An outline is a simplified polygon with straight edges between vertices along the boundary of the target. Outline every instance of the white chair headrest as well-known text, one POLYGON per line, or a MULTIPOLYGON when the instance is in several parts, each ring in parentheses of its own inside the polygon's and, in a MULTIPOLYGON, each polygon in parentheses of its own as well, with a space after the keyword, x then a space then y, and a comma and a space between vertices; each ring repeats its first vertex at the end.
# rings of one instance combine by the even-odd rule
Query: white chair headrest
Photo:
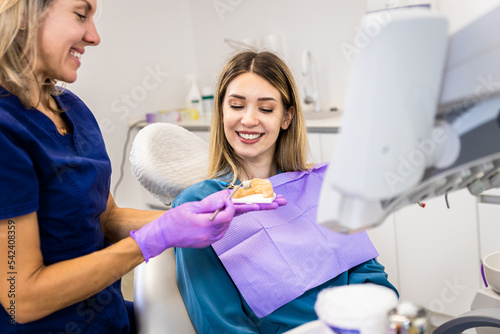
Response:
POLYGON ((162 202, 168 205, 183 190, 189 186, 207 178, 208 172, 209 147, 207 143, 193 133, 177 125, 168 123, 153 123, 140 130, 134 140, 130 155, 130 160, 133 174, 146 189, 162 202))

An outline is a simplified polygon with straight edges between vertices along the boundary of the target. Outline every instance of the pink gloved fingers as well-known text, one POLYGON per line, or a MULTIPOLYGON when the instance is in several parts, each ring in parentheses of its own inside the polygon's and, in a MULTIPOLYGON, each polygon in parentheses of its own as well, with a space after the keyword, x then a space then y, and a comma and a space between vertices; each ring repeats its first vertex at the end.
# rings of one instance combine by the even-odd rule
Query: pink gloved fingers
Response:
POLYGON ((171 247, 194 248, 204 248, 223 237, 235 213, 234 203, 227 199, 228 191, 214 194, 199 202, 188 202, 169 210, 157 219, 137 230, 130 233, 131 237, 137 242, 146 261, 153 257, 158 255, 166 249, 171 247), (213 213, 217 209, 221 210, 212 222, 209 220, 213 213))
MULTIPOLYGON (((196 213, 212 213, 219 209, 221 209, 228 205, 228 203, 226 203, 231 192, 229 189, 225 189, 212 194, 206 197, 195 205, 198 209, 196 213)), ((232 201, 230 205, 232 207, 232 201)))
POLYGON ((227 229, 234 215, 234 204, 227 199, 227 193, 220 192, 209 196, 200 202, 193 202, 185 203, 174 209, 181 209, 176 211, 174 217, 177 223, 166 226, 164 235, 166 240, 171 246, 187 248, 202 248, 211 244, 220 238, 219 235, 227 229), (210 218, 215 210, 221 210, 212 222, 210 218), (186 224, 185 220, 191 220, 190 224, 186 224))
POLYGON ((254 211, 269 210, 273 210, 278 208, 279 207, 287 204, 287 202, 283 195, 278 194, 275 199, 272 203, 268 203, 240 204, 235 204, 235 216, 236 216, 249 212, 254 211))
POLYGON ((287 204, 287 201, 282 194, 278 194, 273 202, 268 204, 267 203, 259 204, 260 208, 260 210, 272 210, 276 209, 281 206, 283 206, 287 204))
POLYGON ((238 204, 234 204, 235 212, 235 216, 238 216, 245 213, 253 211, 258 211, 261 209, 260 208, 259 204, 252 204, 236 203, 238 204))
POLYGON ((277 198, 273 201, 276 203, 278 203, 279 206, 283 206, 287 204, 287 200, 285 199, 283 195, 279 194, 275 197, 277 198))
MULTIPOLYGON (((235 204, 229 199, 227 197, 224 203, 224 206, 217 208, 221 210, 218 213, 211 222, 215 227, 219 226, 223 226, 226 225, 231 222, 236 213, 236 209, 235 204)), ((210 219, 213 215, 213 211, 214 212, 218 209, 211 211, 209 211, 209 217, 210 219)))

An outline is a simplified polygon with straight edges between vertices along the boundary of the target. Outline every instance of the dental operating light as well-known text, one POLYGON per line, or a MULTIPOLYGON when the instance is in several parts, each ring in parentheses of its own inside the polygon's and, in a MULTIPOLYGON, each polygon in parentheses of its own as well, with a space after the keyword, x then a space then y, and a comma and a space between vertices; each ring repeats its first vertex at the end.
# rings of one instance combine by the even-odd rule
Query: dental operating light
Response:
POLYGON ((499 121, 500 99, 500 35, 492 32, 500 31, 500 6, 451 36, 447 35, 447 21, 445 17, 426 10, 399 10, 370 13, 363 18, 358 31, 364 35, 364 45, 357 49, 352 63, 341 133, 322 187, 318 211, 318 221, 327 227, 343 233, 349 233, 380 225, 390 213, 405 206, 467 187, 473 195, 478 195, 485 190, 500 186, 500 130, 499 121))

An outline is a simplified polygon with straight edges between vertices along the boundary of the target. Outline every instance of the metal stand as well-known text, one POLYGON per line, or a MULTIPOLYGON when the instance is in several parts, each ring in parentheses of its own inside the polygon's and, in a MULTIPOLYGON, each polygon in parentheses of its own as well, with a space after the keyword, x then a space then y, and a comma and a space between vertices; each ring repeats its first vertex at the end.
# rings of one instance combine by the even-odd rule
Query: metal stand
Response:
POLYGON ((500 328, 500 310, 497 308, 487 308, 483 309, 479 309, 468 312, 463 314, 458 317, 447 322, 438 327, 432 334, 457 334, 461 333, 465 330, 473 328, 482 327, 487 327, 500 328))

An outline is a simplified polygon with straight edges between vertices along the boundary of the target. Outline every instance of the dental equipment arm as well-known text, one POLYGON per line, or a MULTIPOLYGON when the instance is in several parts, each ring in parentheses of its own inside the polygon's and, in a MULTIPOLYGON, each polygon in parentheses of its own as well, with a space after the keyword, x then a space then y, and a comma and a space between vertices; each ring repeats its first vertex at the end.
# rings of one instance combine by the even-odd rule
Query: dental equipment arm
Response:
POLYGON ((318 211, 318 221, 328 227, 346 234, 378 225, 391 213, 407 205, 467 187, 474 196, 493 187, 500 187, 500 130, 498 118, 500 106, 500 82, 493 82, 494 78, 500 78, 500 37, 492 32, 500 29, 500 6, 448 38, 446 18, 430 12, 416 11, 385 12, 368 14, 362 21, 360 31, 371 38, 358 52, 353 61, 341 134, 322 187, 318 211))

